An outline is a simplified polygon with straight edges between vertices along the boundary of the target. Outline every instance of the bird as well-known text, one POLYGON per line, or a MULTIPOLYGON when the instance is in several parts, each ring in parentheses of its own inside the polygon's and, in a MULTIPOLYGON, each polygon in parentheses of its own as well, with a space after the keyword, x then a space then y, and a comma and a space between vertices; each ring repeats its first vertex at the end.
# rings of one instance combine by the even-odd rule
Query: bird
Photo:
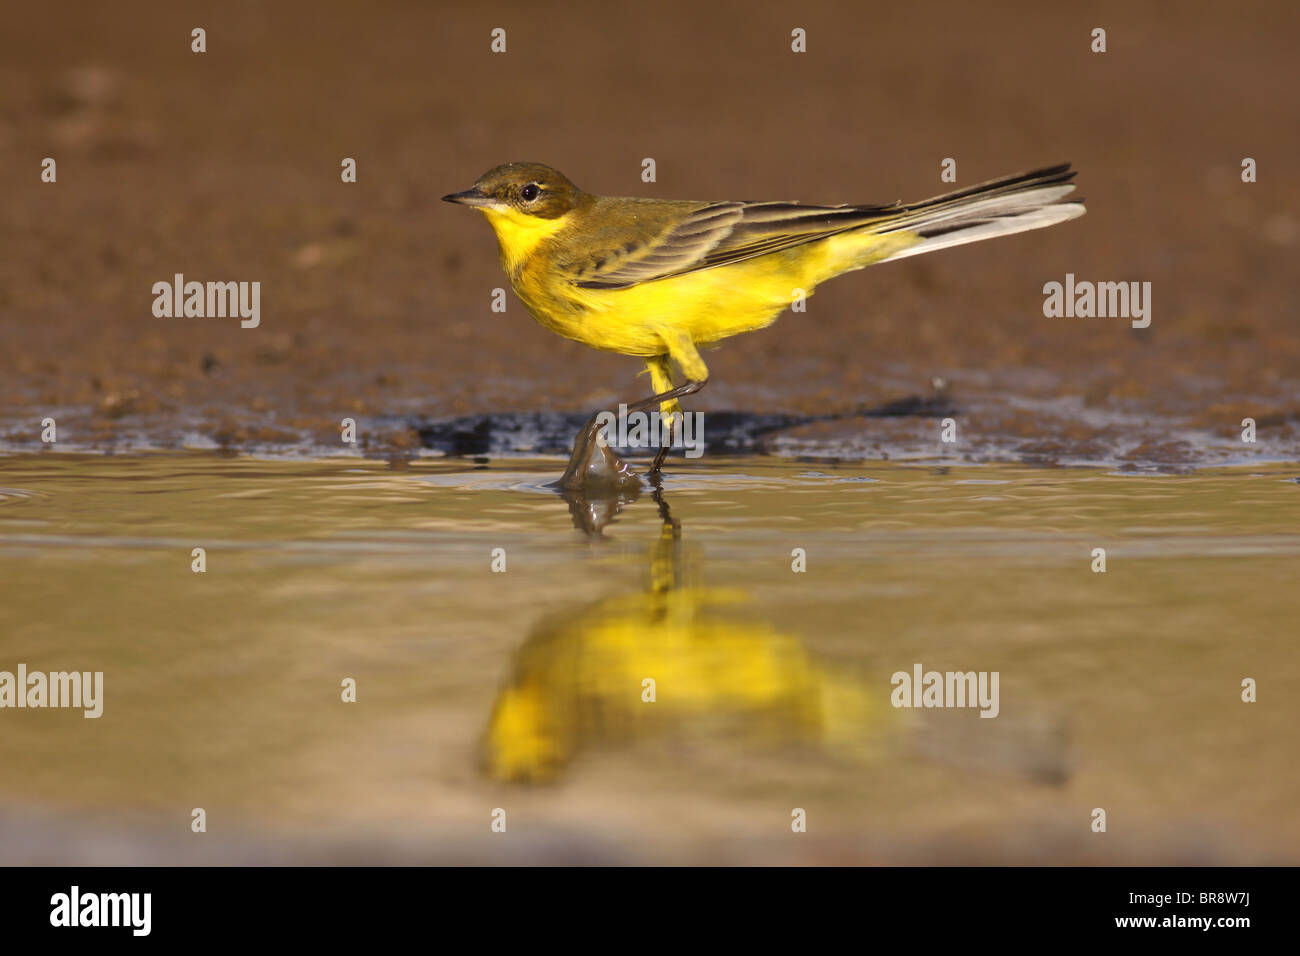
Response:
MULTIPOLYGON (((680 399, 703 388, 710 373, 700 351, 729 337, 767 327, 786 309, 830 278, 875 264, 1053 225, 1085 214, 1083 202, 1066 198, 1075 188, 1069 162, 1000 178, 915 203, 816 205, 784 201, 696 201, 592 195, 582 190, 557 170, 540 162, 510 162, 487 171, 469 189, 442 197, 444 201, 475 208, 485 216, 497 239, 501 264, 520 300, 543 328, 596 349, 641 358, 649 373, 653 394, 633 407, 658 407, 670 428, 681 412, 680 399)), ((662 443, 647 477, 657 483, 669 444, 662 443)), ((584 471, 572 463, 565 480, 581 483, 584 471)), ((574 456, 585 446, 580 432, 574 456)), ((595 432, 595 417, 584 432, 595 432)))

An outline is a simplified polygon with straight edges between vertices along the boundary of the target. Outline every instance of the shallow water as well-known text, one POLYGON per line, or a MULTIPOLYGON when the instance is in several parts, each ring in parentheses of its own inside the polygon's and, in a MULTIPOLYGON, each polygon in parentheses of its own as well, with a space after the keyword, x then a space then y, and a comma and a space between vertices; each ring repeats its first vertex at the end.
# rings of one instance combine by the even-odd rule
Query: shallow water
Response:
POLYGON ((102 670, 106 697, 99 720, 72 710, 0 709, 0 863, 256 861, 921 862, 1292 862, 1300 861, 1300 778, 1295 769, 1300 670, 1295 651, 1300 491, 1294 464, 1149 476, 1099 470, 710 458, 671 466, 661 497, 572 506, 545 486, 563 469, 560 460, 417 461, 402 469, 363 460, 272 461, 183 453, 120 457, 49 454, 0 458, 0 671, 102 670), (999 672, 999 715, 891 707, 891 674, 923 669, 999 672), (190 833, 192 808, 207 811, 207 834, 190 833), (1241 681, 1258 680, 1258 703, 1241 702, 1241 681), (807 834, 791 834, 793 808, 807 811, 807 834), (356 679, 357 702, 340 701, 343 679, 356 679), (1107 810, 1107 833, 1089 829, 1097 807, 1107 810), (506 833, 490 832, 493 809, 506 811, 506 833), (193 548, 206 549, 206 572, 192 572, 193 548), (1106 573, 1093 572, 1094 548, 1106 549, 1106 573), (806 554, 806 571, 792 571, 795 548, 806 554))

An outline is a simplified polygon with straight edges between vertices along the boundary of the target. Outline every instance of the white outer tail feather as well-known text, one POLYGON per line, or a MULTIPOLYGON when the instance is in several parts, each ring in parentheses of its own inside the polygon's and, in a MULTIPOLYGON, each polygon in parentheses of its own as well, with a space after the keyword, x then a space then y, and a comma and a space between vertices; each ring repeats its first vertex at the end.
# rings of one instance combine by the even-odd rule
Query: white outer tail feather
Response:
POLYGON ((926 238, 880 261, 890 261, 977 241, 1041 228, 1082 216, 1086 210, 1082 203, 1059 203, 1061 199, 1076 188, 1073 184, 1065 184, 988 197, 975 197, 917 213, 915 217, 890 224, 889 231, 914 231, 945 224, 958 226, 952 231, 926 238), (970 220, 969 227, 961 227, 960 222, 970 220))

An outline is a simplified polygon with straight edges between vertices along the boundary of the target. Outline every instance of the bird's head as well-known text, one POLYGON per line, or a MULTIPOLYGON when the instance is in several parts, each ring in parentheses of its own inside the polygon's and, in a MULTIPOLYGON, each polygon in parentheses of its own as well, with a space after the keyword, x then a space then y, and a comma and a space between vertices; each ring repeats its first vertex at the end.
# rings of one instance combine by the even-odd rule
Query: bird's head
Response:
POLYGON ((501 165, 482 175, 470 189, 442 197, 445 201, 479 208, 492 219, 493 213, 506 217, 551 220, 559 219, 580 205, 585 195, 557 170, 542 164, 522 162, 501 165))

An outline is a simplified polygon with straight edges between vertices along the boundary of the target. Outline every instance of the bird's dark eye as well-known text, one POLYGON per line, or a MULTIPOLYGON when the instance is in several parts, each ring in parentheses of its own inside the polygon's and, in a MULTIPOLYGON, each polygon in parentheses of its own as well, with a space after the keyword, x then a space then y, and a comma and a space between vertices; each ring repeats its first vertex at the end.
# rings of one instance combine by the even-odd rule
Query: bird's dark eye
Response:
POLYGON ((529 183, 524 186, 521 191, 521 195, 525 202, 530 202, 536 199, 540 193, 540 187, 534 183, 529 183))

